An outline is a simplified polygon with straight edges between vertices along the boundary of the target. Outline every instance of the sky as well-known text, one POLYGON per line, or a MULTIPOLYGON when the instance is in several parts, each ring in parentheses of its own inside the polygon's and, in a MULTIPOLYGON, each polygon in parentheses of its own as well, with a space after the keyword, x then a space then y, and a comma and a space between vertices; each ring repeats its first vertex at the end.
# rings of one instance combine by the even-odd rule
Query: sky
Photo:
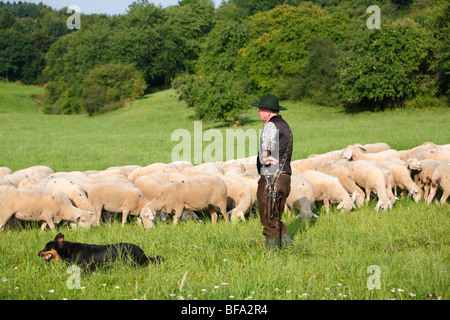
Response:
MULTIPOLYGON (((125 14, 128 8, 128 6, 134 2, 134 0, 99 0, 31 0, 21 0, 24 2, 36 3, 36 4, 41 2, 46 5, 58 10, 64 7, 71 5, 76 5, 80 7, 81 13, 85 14, 100 13, 105 13, 109 15, 121 14, 125 14)), ((178 0, 149 0, 149 2, 159 6, 165 7, 178 4, 178 0)), ((223 0, 214 0, 217 9, 223 0)), ((3 2, 8 2, 12 3, 16 0, 3 0, 3 2)))

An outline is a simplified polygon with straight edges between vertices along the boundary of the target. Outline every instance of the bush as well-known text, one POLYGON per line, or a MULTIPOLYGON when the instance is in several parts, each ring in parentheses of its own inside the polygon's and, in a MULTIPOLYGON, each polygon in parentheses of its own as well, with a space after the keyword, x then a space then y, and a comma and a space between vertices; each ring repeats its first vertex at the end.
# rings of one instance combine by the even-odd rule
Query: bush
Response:
POLYGON ((120 64, 108 64, 97 67, 90 71, 82 83, 82 91, 80 104, 89 115, 100 114, 115 110, 123 107, 126 101, 131 101, 143 94, 146 87, 145 81, 133 65, 124 65, 120 64))
POLYGON ((434 79, 430 76, 434 46, 431 34, 412 20, 405 19, 388 25, 383 25, 380 30, 362 30, 349 42, 348 47, 340 62, 340 72, 341 78, 340 93, 341 101, 348 107, 356 107, 365 109, 378 110, 388 108, 403 107, 406 100, 411 99, 418 94, 425 94, 434 95, 434 79))

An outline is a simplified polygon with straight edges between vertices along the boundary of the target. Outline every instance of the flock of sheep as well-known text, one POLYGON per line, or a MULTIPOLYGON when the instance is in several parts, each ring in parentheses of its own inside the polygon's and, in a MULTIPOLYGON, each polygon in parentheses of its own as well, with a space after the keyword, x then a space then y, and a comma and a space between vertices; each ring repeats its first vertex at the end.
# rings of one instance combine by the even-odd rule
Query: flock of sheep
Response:
MULTIPOLYGON (((126 222, 129 215, 137 216, 137 222, 148 228, 152 227, 157 220, 166 218, 173 212, 173 224, 190 216, 196 216, 194 211, 207 210, 211 215, 212 224, 216 222, 220 211, 226 221, 245 220, 245 215, 255 204, 258 178, 255 156, 249 158, 217 163, 206 163, 195 166, 188 162, 156 163, 144 167, 138 166, 113 167, 100 171, 89 171, 55 172, 47 166, 36 166, 12 172, 9 168, 0 167, 0 230, 24 221, 43 221, 41 231, 48 225, 53 231, 55 223, 68 222, 73 227, 79 225, 83 227, 96 226, 110 213, 122 213, 122 227, 126 222)), ((441 204, 445 204, 450 193, 450 144, 442 145, 427 142, 412 149, 399 151, 391 149, 386 143, 380 143, 361 145, 357 144, 338 150, 291 162, 292 168, 291 192, 286 202, 286 210, 290 215, 294 209, 299 211, 298 218, 309 218, 317 217, 313 212, 316 202, 322 200, 327 212, 332 204, 337 204, 337 208, 346 211, 369 203, 372 194, 376 195, 376 210, 390 210, 394 204, 405 191, 417 202, 423 197, 427 203, 431 203, 438 190, 442 190, 441 204)))

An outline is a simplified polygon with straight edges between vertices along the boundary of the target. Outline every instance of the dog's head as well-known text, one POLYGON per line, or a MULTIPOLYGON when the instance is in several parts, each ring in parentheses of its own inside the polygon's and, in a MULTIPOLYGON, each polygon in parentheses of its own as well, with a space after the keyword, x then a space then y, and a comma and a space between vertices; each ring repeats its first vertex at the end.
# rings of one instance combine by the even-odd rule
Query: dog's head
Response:
POLYGON ((52 261, 50 260, 55 259, 59 262, 63 262, 58 252, 63 246, 64 239, 64 235, 60 233, 54 237, 56 238, 52 241, 48 242, 45 246, 45 248, 38 253, 38 256, 43 257, 44 257, 43 260, 47 262, 52 261))

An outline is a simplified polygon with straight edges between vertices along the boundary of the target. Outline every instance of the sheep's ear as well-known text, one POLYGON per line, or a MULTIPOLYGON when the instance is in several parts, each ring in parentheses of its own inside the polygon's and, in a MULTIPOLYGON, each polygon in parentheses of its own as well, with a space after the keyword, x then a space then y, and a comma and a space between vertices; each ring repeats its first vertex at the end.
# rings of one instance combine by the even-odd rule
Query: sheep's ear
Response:
POLYGON ((352 195, 351 199, 353 203, 355 202, 357 198, 357 194, 355 190, 352 194, 352 195))
POLYGON ((367 151, 366 148, 365 148, 361 145, 356 146, 363 151, 367 151))
POLYGON ((61 244, 64 240, 64 235, 62 233, 58 233, 55 238, 55 241, 59 244, 61 244))

